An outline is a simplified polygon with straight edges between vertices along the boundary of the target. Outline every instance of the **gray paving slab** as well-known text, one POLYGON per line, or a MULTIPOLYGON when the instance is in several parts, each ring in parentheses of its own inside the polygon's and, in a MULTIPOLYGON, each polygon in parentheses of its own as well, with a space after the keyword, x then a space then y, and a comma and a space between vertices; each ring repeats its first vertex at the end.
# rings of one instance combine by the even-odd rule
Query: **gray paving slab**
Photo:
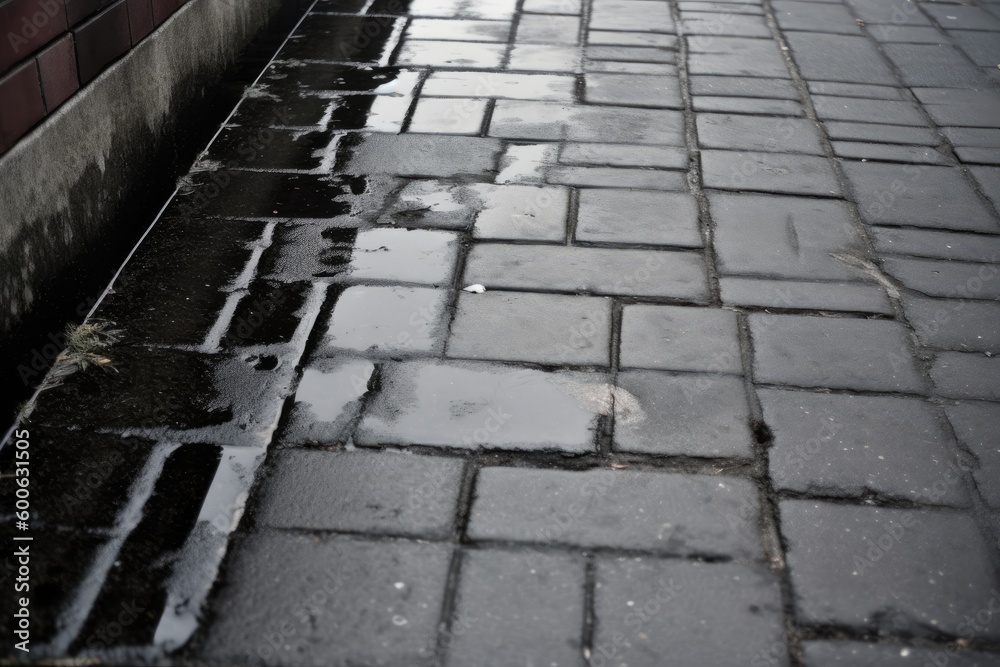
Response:
POLYGON ((392 365, 385 369, 380 389, 367 403, 365 412, 354 434, 354 442, 363 445, 428 445, 474 449, 479 448, 584 452, 593 450, 599 415, 609 412, 611 390, 604 375, 566 372, 545 372, 534 369, 494 364, 430 361, 411 361, 392 365))
POLYGON ((733 37, 712 37, 694 38, 688 41, 691 52, 688 57, 688 71, 693 75, 746 76, 785 79, 791 78, 780 51, 773 42, 767 40, 733 37))
POLYGON ((984 353, 960 352, 941 352, 936 355, 930 371, 935 393, 941 396, 958 399, 976 399, 1000 401, 1000 357, 989 356, 984 353))
POLYGON ((883 51, 898 69, 903 83, 913 87, 933 87, 972 88, 985 87, 988 81, 985 75, 958 50, 948 44, 884 44, 883 51))
POLYGON ((965 30, 994 31, 1000 30, 1000 19, 992 15, 982 8, 965 6, 953 7, 940 7, 931 5, 924 9, 928 15, 944 29, 965 30))
POLYGON ((996 115, 1000 109, 1000 92, 988 89, 958 89, 946 87, 918 87, 913 89, 914 94, 922 104, 927 112, 939 126, 955 126, 992 128, 996 125, 995 121, 996 115))
POLYGON ((971 300, 933 299, 906 295, 902 300, 906 315, 923 345, 938 349, 1000 353, 1000 303, 986 300, 971 300))
POLYGON ((960 297, 972 299, 1000 299, 1000 270, 993 264, 917 258, 885 258, 882 266, 888 274, 894 277, 904 286, 928 296, 951 297, 960 297))
POLYGON ((653 667, 662 664, 663 655, 669 655, 672 664, 682 667, 705 665, 735 667, 746 664, 748 654, 777 667, 789 664, 781 618, 781 599, 777 580, 769 570, 759 565, 696 563, 623 558, 605 559, 598 560, 595 576, 595 632, 592 664, 598 663, 597 656, 606 657, 607 663, 653 667))
POLYGON ((442 539, 451 535, 464 462, 456 458, 423 457, 407 453, 393 452, 283 450, 271 463, 271 473, 263 489, 258 521, 272 527, 359 533, 400 535, 442 539))
POLYGON ((917 164, 947 165, 953 163, 944 152, 931 147, 909 146, 895 146, 887 144, 872 144, 861 142, 833 141, 832 145, 834 152, 838 157, 874 161, 895 162, 917 164))
POLYGON ((814 122, 806 119, 780 119, 746 116, 701 113, 696 119, 699 142, 702 147, 732 150, 763 151, 770 151, 782 153, 804 153, 816 155, 824 154, 819 142, 819 134, 814 122))
POLYGON ((571 166, 560 165, 547 168, 545 179, 548 183, 586 187, 607 187, 683 191, 687 189, 686 175, 679 172, 638 168, 571 166))
POLYGON ((686 169, 688 165, 687 151, 679 147, 651 146, 628 144, 612 144, 573 142, 565 142, 558 161, 562 164, 579 164, 636 167, 650 167, 666 169, 686 169))
POLYGON ((717 267, 722 274, 748 276, 754 275, 790 279, 860 280, 864 275, 838 256, 864 256, 866 252, 862 238, 850 219, 849 210, 843 203, 812 198, 713 193, 708 196, 715 225, 714 240, 717 267))
POLYGON ((752 306, 783 309, 800 309, 822 311, 850 311, 891 315, 894 311, 885 291, 881 286, 855 282, 818 282, 723 276, 719 280, 721 298, 726 305, 741 306, 752 306))
POLYGON ((749 321, 754 343, 754 374, 757 382, 808 387, 818 387, 877 391, 897 391, 919 393, 924 390, 924 381, 918 370, 915 359, 908 347, 908 332, 901 324, 889 321, 791 315, 750 314, 749 321))
POLYGON ((919 256, 980 262, 994 262, 1000 259, 1000 236, 989 236, 907 228, 872 228, 869 235, 879 253, 919 256))
POLYGON ((742 379, 719 374, 671 374, 657 371, 632 370, 619 373, 616 386, 628 393, 616 393, 615 411, 614 444, 615 451, 700 457, 734 457, 747 458, 752 455, 753 436, 750 430, 750 414, 742 379))
POLYGON ((579 660, 583 641, 581 620, 585 613, 585 563, 580 556, 516 551, 483 550, 467 552, 463 557, 451 631, 447 636, 447 665, 499 666, 543 661, 547 664, 572 664, 579 660))
POLYGON ((511 185, 496 186, 485 184, 471 186, 482 200, 481 207, 475 218, 473 236, 478 239, 559 241, 565 238, 566 233, 570 194, 566 188, 511 185))
POLYGON ((851 184, 861 215, 867 223, 925 227, 930 228, 992 232, 1000 230, 1000 226, 956 168, 922 165, 899 165, 845 161, 843 165, 844 172, 851 184))
POLYGON ((490 136, 511 139, 598 141, 621 143, 684 145, 681 112, 669 110, 600 106, 569 106, 546 102, 525 102, 513 100, 497 100, 489 130, 490 136))
POLYGON ((917 108, 909 102, 894 100, 867 99, 854 97, 840 97, 824 95, 813 95, 812 100, 817 114, 822 120, 861 121, 877 119, 879 123, 912 126, 926 127, 926 121, 917 108))
POLYGON ((1000 210, 1000 168, 992 167, 972 167, 970 170, 983 192, 993 205, 994 208, 1000 210))
POLYGON ((955 30, 949 32, 949 37, 954 40, 957 46, 976 64, 985 67, 996 67, 1000 60, 1000 47, 997 43, 995 32, 976 32, 969 30, 955 30))
POLYGON ((876 40, 882 43, 891 43, 895 42, 917 44, 940 44, 943 40, 941 29, 929 26, 884 24, 873 27, 869 32, 876 40))
POLYGON ((214 619, 198 657, 204 660, 226 663, 246 660, 281 665, 393 665, 397 664, 432 665, 451 548, 443 545, 403 541, 393 542, 301 535, 264 530, 241 543, 229 569, 227 584, 214 600, 214 619), (352 599, 352 605, 341 604, 342 599, 352 599))
POLYGON ((992 507, 1000 506, 1000 485, 997 481, 997 472, 1000 467, 1000 443, 996 426, 1000 421, 1000 404, 974 401, 963 401, 955 405, 947 406, 945 410, 959 440, 978 460, 973 472, 979 490, 984 500, 992 507))
POLYGON ((776 488, 825 497, 863 497, 868 493, 929 504, 968 506, 971 501, 954 442, 944 428, 933 406, 920 399, 878 396, 830 395, 808 392, 761 389, 759 393, 765 419, 774 436, 769 458, 772 479, 776 488))
POLYGON ((767 38, 771 36, 769 28, 763 17, 746 14, 732 14, 721 18, 718 13, 690 11, 681 11, 681 28, 685 35, 706 35, 713 36, 717 35, 767 38))
POLYGON ((679 109, 683 107, 680 91, 679 81, 675 77, 635 74, 611 73, 588 73, 585 77, 585 101, 594 104, 633 105, 647 107, 679 109))
POLYGON ((703 96, 725 96, 795 100, 799 100, 799 94, 790 81, 783 79, 768 79, 722 76, 692 76, 689 81, 692 94, 703 96))
POLYGON ((697 248, 704 246, 698 221, 697 201, 691 195, 678 193, 642 192, 632 190, 599 188, 580 190, 575 236, 577 240, 599 243, 609 243, 657 245, 697 248))
POLYGON ((334 358, 316 360, 304 368, 294 394, 287 421, 280 436, 283 443, 298 445, 310 443, 334 444, 346 441, 350 431, 350 426, 360 412, 362 399, 375 369, 374 363, 366 359, 334 358))
POLYGON ((731 477, 620 470, 569 471, 489 467, 479 471, 467 534, 472 541, 510 540, 518 542, 648 550, 666 555, 756 557, 761 550, 755 525, 758 511, 756 490, 748 480, 731 477))
MULTIPOLYGON (((793 588, 797 618, 808 623, 837 625, 870 632, 888 622, 899 631, 925 636, 957 632, 966 617, 984 608, 992 597, 993 575, 988 556, 988 548, 970 516, 958 511, 912 510, 840 505, 806 500, 792 500, 781 502, 782 532, 787 543, 787 561, 793 588)), ((980 637, 995 637, 998 629, 986 627, 980 637)))
POLYGON ((447 346, 447 355, 458 358, 532 362, 536 363, 607 366, 610 362, 610 337, 611 303, 607 297, 558 295, 520 292, 488 291, 484 294, 464 293, 460 295, 447 346))
POLYGON ((795 116, 800 117, 805 115, 803 107, 798 102, 790 100, 716 96, 706 96, 702 95, 693 97, 692 108, 696 111, 742 114, 758 114, 772 116, 795 116))
POLYGON ((873 45, 865 37, 799 32, 787 32, 786 36, 794 58, 803 76, 811 80, 883 85, 893 86, 899 84, 887 63, 873 45))
POLYGON ((729 190, 750 191, 827 196, 837 196, 842 192, 829 161, 825 158, 811 155, 759 152, 744 152, 713 150, 703 150, 701 154, 703 171, 703 183, 706 188, 729 190))
POLYGON ((554 291, 586 294, 666 297, 698 302, 708 301, 708 283, 702 255, 691 252, 671 252, 637 249, 591 248, 569 246, 480 243, 475 245, 468 254, 463 281, 467 284, 483 284, 489 289, 509 290, 554 291))
POLYGON ((801 2, 790 0, 777 0, 773 4, 776 20, 781 29, 787 31, 803 31, 857 35, 862 33, 854 18, 844 6, 838 4, 811 2, 801 2))
POLYGON ((439 352, 443 349, 446 325, 445 310, 447 303, 447 291, 422 287, 352 286, 343 292, 337 299, 325 338, 323 353, 330 353, 339 350, 350 350, 372 354, 429 353, 439 352))
POLYGON ((906 99, 902 88, 897 84, 880 85, 857 83, 849 83, 834 81, 815 81, 807 80, 806 84, 809 91, 812 95, 825 96, 848 97, 877 100, 902 100, 906 99))
POLYGON ((373 133, 362 139, 345 168, 346 173, 360 174, 381 173, 428 177, 453 176, 457 173, 466 173, 472 175, 481 175, 493 170, 500 147, 499 142, 484 137, 449 137, 410 135, 393 135, 373 133))
POLYGON ((737 332, 736 312, 721 309, 658 305, 626 305, 622 314, 622 349, 620 362, 622 367, 738 374, 742 372, 741 355, 737 332))
POLYGON ((812 641, 803 643, 803 651, 807 667, 828 667, 842 665, 852 665, 856 667, 891 667, 912 665, 915 660, 923 660, 933 665, 935 661, 958 667, 987 667, 997 661, 1000 656, 976 651, 964 651, 951 646, 929 648, 895 644, 871 644, 849 641, 812 641))
POLYGON ((916 7, 911 5, 904 0, 847 0, 847 4, 856 16, 868 23, 877 24, 885 24, 893 27, 915 25, 913 26, 931 25, 930 20, 916 7))
POLYGON ((676 55, 674 51, 655 46, 637 45, 592 45, 585 48, 584 55, 589 60, 631 62, 661 63, 672 64, 676 62, 676 55))

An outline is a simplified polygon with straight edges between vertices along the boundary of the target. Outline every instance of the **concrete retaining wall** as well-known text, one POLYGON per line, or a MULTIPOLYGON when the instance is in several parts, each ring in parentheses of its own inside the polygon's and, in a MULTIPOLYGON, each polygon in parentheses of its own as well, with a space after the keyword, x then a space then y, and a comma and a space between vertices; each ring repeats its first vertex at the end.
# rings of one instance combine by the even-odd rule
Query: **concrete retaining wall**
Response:
POLYGON ((284 6, 297 4, 295 0, 190 0, 159 28, 60 107, 0 159, 0 339, 10 333, 38 301, 40 289, 82 261, 101 237, 114 232, 116 226, 149 222, 123 219, 149 186, 149 179, 163 176, 162 162, 171 152, 171 145, 181 117, 190 117, 192 108, 252 39, 284 6))

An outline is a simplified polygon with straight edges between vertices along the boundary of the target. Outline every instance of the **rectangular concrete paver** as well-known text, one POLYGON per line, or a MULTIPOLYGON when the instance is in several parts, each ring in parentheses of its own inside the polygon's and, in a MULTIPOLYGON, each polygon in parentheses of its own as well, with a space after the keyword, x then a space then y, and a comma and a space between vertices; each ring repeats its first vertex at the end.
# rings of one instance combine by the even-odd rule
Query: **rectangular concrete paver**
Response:
POLYGON ((762 389, 759 394, 774 439, 770 455, 771 476, 776 488, 825 496, 861 497, 869 493, 935 504, 968 506, 970 498, 954 444, 931 405, 919 399, 875 396, 832 395, 762 389))
POLYGON ((449 665, 490 665, 531 664, 540 660, 546 664, 575 664, 581 655, 582 621, 585 615, 584 560, 577 556, 520 551, 468 551, 463 558, 452 628, 447 640, 449 665))
POLYGON ((411 361, 387 367, 381 380, 382 389, 369 406, 354 436, 358 444, 416 444, 471 448, 496 448, 512 450, 549 450, 582 453, 593 449, 598 416, 610 405, 610 388, 603 375, 564 372, 548 373, 532 369, 486 364, 427 362, 411 361))
POLYGON ((383 533, 440 539, 450 535, 462 474, 462 462, 457 459, 440 459, 393 452, 334 452, 293 450, 282 452, 274 463, 275 473, 269 480, 258 518, 263 524, 276 527, 359 533, 383 533), (285 489, 290 486, 297 488, 295 494, 286 494, 285 489))
MULTIPOLYGON (((796 499, 781 504, 783 532, 788 544, 788 565, 795 594, 796 615, 803 621, 815 624, 835 624, 860 630, 873 630, 887 617, 899 629, 918 635, 957 632, 966 615, 974 615, 991 600, 994 575, 986 546, 971 518, 967 514, 929 510, 910 510, 838 505, 796 499)), ((986 626, 983 636, 996 637, 998 629, 986 626)))
POLYGON ((437 623, 450 554, 447 546, 409 542, 375 542, 264 531, 250 538, 237 552, 229 574, 230 584, 215 603, 215 621, 210 628, 200 658, 216 662, 259 661, 275 664, 349 665, 358 663, 389 666, 397 664, 432 665, 437 635, 437 623), (342 599, 353 599, 352 605, 343 605, 342 599))
POLYGON ((749 319, 755 346, 754 359, 755 378, 758 382, 799 386, 918 393, 924 391, 925 382, 908 347, 906 330, 896 322, 844 318, 828 320, 810 316, 752 314, 749 319))
POLYGON ((688 475, 653 472, 602 470, 589 471, 529 470, 495 467, 480 471, 467 534, 474 541, 508 540, 526 543, 548 543, 651 551, 663 554, 746 557, 758 556, 761 549, 755 527, 758 511, 756 491, 747 480, 720 476, 688 475))
POLYGON ((644 559, 619 558, 598 560, 595 590, 595 644, 593 665, 598 655, 607 658, 607 663, 654 667, 662 664, 663 657, 669 654, 671 663, 680 667, 711 665, 736 667, 747 664, 748 655, 767 661, 761 664, 780 666, 789 665, 782 621, 780 594, 777 579, 763 566, 652 561, 644 559))
POLYGON ((477 244, 468 255, 464 279, 467 284, 483 284, 496 289, 547 290, 605 295, 664 297, 694 301, 708 301, 708 289, 703 260, 699 254, 635 249, 589 248, 560 246, 509 244, 477 244))
POLYGON ((617 384, 621 391, 615 393, 615 421, 614 444, 616 450, 624 452, 642 452, 661 455, 682 455, 704 457, 730 456, 751 457, 753 436, 750 430, 750 414, 742 379, 730 376, 707 374, 671 374, 655 371, 634 370, 620 372, 617 384))
POLYGON ((611 303, 606 297, 535 294, 527 292, 487 292, 483 294, 464 293, 460 296, 447 348, 448 357, 532 362, 536 363, 607 366, 610 362, 610 345, 611 303))
POLYGON ((737 334, 737 318, 734 312, 726 310, 672 306, 630 305, 623 309, 621 366, 628 368, 645 368, 680 371, 694 371, 718 373, 742 373, 741 355, 737 334))

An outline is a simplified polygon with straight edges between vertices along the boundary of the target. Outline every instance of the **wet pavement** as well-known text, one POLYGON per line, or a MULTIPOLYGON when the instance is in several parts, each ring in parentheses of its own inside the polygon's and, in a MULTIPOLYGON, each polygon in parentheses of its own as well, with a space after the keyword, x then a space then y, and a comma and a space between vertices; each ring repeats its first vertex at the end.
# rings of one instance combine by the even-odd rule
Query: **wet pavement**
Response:
MULTIPOLYGON (((101 302, 95 317, 114 322, 121 339, 100 352, 111 362, 77 371, 61 362, 23 421, 31 454, 32 551, 31 656, 83 656, 89 664, 270 665, 795 666, 1000 666, 1000 112, 1000 3, 956 4, 895 0, 698 2, 649 0, 317 0, 187 177, 101 302)), ((13 474, 0 487, 8 541, 15 531, 13 474)), ((0 604, 14 612, 14 564, 8 555, 0 604)), ((13 444, 0 451, 7 470, 16 462, 13 444)), ((19 640, 5 621, 5 647, 19 640)))

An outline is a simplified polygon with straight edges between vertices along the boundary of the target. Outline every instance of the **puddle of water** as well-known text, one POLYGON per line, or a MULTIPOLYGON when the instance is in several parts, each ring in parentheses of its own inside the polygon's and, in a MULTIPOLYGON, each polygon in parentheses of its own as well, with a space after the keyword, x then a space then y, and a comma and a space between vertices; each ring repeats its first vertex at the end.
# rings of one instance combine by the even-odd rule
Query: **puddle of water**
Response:
POLYGON ((176 559, 170 579, 164 584, 167 591, 164 608, 155 628, 153 642, 168 652, 185 644, 197 629, 201 610, 207 598, 226 552, 230 533, 235 529, 241 518, 254 476, 265 455, 264 448, 222 447, 219 464, 207 491, 194 528, 176 559))
POLYGON ((340 357, 333 359, 320 359, 312 363, 305 371, 299 385, 287 424, 282 433, 282 442, 295 445, 319 443, 330 444, 343 442, 346 437, 346 427, 355 419, 360 408, 361 397, 367 392, 369 383, 375 368, 373 362, 362 359, 348 359, 340 357))
POLYGON ((109 570, 85 623, 70 648, 73 653, 95 648, 106 649, 125 646, 144 646, 152 643, 157 622, 167 596, 165 585, 170 575, 174 559, 194 527, 202 501, 214 475, 221 456, 221 448, 197 444, 176 447, 167 457, 150 496, 143 506, 141 518, 122 545, 114 566, 109 570), (110 630, 114 624, 121 630, 115 637, 110 630))
POLYGON ((312 285, 303 282, 290 284, 272 283, 259 280, 253 282, 235 310, 228 330, 221 340, 221 346, 226 349, 238 346, 266 345, 290 342, 299 321, 298 315, 306 301, 312 285))
POLYGON ((501 144, 493 138, 465 136, 406 134, 401 135, 373 133, 360 137, 349 158, 338 163, 338 168, 347 173, 363 175, 372 174, 392 174, 402 176, 430 178, 453 178, 464 175, 476 180, 493 179, 497 155, 501 152, 501 144))
POLYGON ((363 377, 366 383, 374 367, 369 361, 355 361, 345 364, 334 372, 325 372, 316 368, 306 368, 295 395, 296 403, 307 406, 315 419, 324 422, 332 422, 342 415, 345 407, 357 399, 364 393, 366 385, 361 385, 356 380, 363 377))
POLYGON ((545 183, 545 170, 548 166, 556 164, 559 149, 558 144, 533 144, 529 145, 509 145, 500 160, 500 172, 496 178, 496 183, 500 184, 509 183, 545 183))
POLYGON ((456 200, 453 187, 434 181, 419 181, 408 184, 399 197, 399 201, 414 204, 413 208, 426 208, 432 212, 439 213, 463 210, 463 205, 456 200))
POLYGON ((394 47, 403 21, 397 18, 360 16, 334 16, 314 13, 306 16, 296 32, 281 51, 281 58, 337 62, 349 62, 383 64, 394 47))
POLYGON ((410 227, 426 227, 450 229, 465 229, 471 225, 480 204, 476 191, 468 186, 434 180, 410 180, 399 193, 387 211, 379 220, 379 224, 396 225, 410 227))
POLYGON ((344 291, 336 303, 325 343, 326 349, 344 349, 357 351, 395 354, 409 352, 436 353, 442 351, 444 339, 444 318, 448 295, 445 290, 391 286, 353 286, 344 291))
POLYGON ((563 372, 553 373, 488 364, 417 362, 405 362, 385 367, 381 381, 385 390, 374 397, 354 437, 357 444, 385 444, 405 442, 414 444, 474 448, 498 448, 543 450, 558 447, 563 451, 592 451, 598 415, 608 411, 610 404, 610 392, 604 375, 563 372))
POLYGON ((350 192, 350 179, 314 174, 297 174, 251 171, 225 170, 215 172, 205 172, 193 175, 190 179, 192 188, 174 200, 181 215, 186 218, 210 217, 253 218, 329 218, 347 213, 351 209, 344 199, 350 192))
POLYGON ((455 233, 433 230, 374 229, 358 232, 347 278, 352 282, 380 281, 435 285, 442 285, 450 281, 457 251, 458 237, 455 233))
POLYGON ((411 103, 411 98, 402 96, 377 96, 371 106, 365 129, 378 132, 397 133, 401 131, 406 115, 411 103))
POLYGON ((230 221, 214 224, 199 220, 163 219, 153 228, 115 284, 113 293, 107 295, 95 313, 96 317, 119 323, 126 342, 145 344, 196 344, 204 339, 227 298, 225 288, 237 280, 252 254, 251 245, 262 235, 263 227, 260 222, 230 221))
MULTIPOLYGON (((155 443, 141 438, 123 438, 116 435, 37 427, 30 428, 32 457, 31 475, 33 483, 45 491, 32 499, 32 527, 40 529, 58 526, 72 526, 78 529, 108 530, 114 527, 116 517, 128 504, 130 486, 149 458, 155 443)), ((0 469, 6 472, 0 482, 0 517, 13 518, 16 486, 13 474, 6 474, 14 469, 15 447, 5 447, 0 452, 0 469)))

